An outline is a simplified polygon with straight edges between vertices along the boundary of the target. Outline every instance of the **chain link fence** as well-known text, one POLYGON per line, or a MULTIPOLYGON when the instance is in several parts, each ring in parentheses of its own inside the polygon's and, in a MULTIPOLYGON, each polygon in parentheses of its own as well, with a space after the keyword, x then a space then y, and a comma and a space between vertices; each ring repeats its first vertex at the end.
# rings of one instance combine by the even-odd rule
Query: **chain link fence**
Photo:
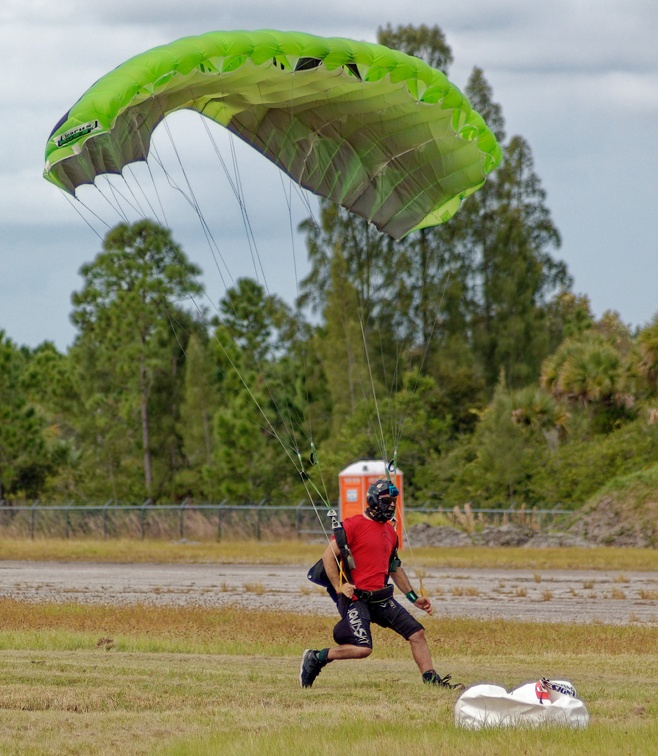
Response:
MULTIPOLYGON (((218 503, 198 503, 187 500, 177 504, 154 504, 148 501, 136 505, 110 501, 100 504, 79 504, 74 502, 52 505, 38 501, 19 504, 0 500, 0 537, 47 538, 109 538, 217 541, 232 539, 281 540, 295 538, 309 540, 321 537, 330 530, 326 506, 320 502, 314 506, 305 500, 295 505, 273 505, 264 500, 258 503, 234 504, 225 501, 218 503)), ((558 525, 563 518, 574 515, 572 511, 559 508, 546 509, 519 507, 497 508, 474 508, 467 504, 463 507, 442 508, 428 502, 423 507, 405 507, 405 523, 437 520, 470 533, 485 525, 501 526, 509 523, 530 527, 537 531, 558 525)))

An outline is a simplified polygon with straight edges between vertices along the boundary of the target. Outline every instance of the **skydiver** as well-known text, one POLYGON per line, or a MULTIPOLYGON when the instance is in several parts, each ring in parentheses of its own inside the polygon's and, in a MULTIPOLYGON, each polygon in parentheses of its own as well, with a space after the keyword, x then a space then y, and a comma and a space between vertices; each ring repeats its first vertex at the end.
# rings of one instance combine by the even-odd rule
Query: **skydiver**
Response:
POLYGON ((395 513, 398 490, 389 480, 379 479, 368 488, 365 514, 347 518, 343 523, 347 544, 353 558, 354 568, 346 572, 344 555, 334 536, 322 556, 324 571, 335 592, 340 620, 332 631, 336 647, 305 650, 301 661, 299 679, 302 687, 310 688, 322 669, 332 661, 346 659, 364 659, 372 653, 371 622, 392 629, 409 642, 413 658, 418 666, 424 683, 450 689, 464 689, 462 684, 450 682, 450 674, 442 677, 435 671, 423 626, 402 606, 393 598, 394 587, 388 581, 389 577, 413 605, 431 615, 432 607, 429 598, 416 594, 397 557, 397 536, 391 521, 395 513), (341 583, 340 564, 348 576, 348 580, 341 583))

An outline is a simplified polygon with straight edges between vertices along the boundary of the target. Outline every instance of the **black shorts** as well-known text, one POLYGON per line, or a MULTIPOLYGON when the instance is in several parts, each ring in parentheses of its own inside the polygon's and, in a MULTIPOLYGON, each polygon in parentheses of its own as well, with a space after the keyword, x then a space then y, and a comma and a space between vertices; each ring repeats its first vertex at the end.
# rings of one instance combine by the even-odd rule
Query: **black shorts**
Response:
POLYGON ((424 628, 412 615, 393 598, 377 603, 358 600, 354 601, 340 595, 337 606, 341 619, 334 628, 333 635, 335 642, 339 645, 348 644, 372 648, 372 638, 370 628, 371 621, 384 628, 391 628, 407 640, 415 633, 424 628))

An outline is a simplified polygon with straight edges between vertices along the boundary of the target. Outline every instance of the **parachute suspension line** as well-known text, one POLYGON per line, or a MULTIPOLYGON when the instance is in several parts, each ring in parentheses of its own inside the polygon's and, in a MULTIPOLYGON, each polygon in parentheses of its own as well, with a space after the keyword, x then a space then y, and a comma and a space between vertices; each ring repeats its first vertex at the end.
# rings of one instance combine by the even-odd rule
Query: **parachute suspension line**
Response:
POLYGON ((382 425, 381 415, 377 398, 367 342, 362 316, 359 313, 359 322, 367 368, 374 405, 378 428, 378 439, 380 443, 380 449, 382 453, 382 458, 385 463, 387 458, 385 437, 382 425))
MULTIPOLYGON (((158 212, 154 207, 137 177, 132 168, 132 165, 128 164, 126 168, 132 178, 132 180, 138 189, 156 221, 166 227, 168 226, 164 212, 162 208, 162 203, 159 204, 162 210, 162 217, 159 216, 158 212)), ((146 213, 143 211, 141 203, 135 195, 134 191, 127 181, 124 175, 124 179, 131 193, 139 207, 142 217, 146 217, 146 213)), ((149 166, 149 173, 151 176, 151 180, 153 183, 153 179, 149 166)), ((159 198, 156 189, 156 196, 159 198)))
POLYGON ((77 206, 77 204, 81 205, 103 225, 109 230, 110 228, 109 224, 105 221, 86 205, 76 196, 71 197, 69 193, 62 189, 61 191, 67 201, 74 210, 85 223, 100 240, 103 241, 103 237, 88 219, 80 210, 77 206))
MULTIPOLYGON (((164 226, 169 229, 166 211, 165 211, 160 192, 154 177, 150 162, 146 159, 144 162, 149 175, 153 191, 161 212, 164 226)), ((137 129, 135 135, 140 142, 142 154, 148 157, 150 144, 145 144, 142 138, 142 133, 140 129, 137 129)), ((158 217, 157 211, 153 207, 145 192, 142 187, 138 182, 139 187, 156 218, 158 217)))
MULTIPOLYGON (((393 432, 394 460, 396 468, 397 466, 397 455, 402 436, 402 431, 403 421, 400 421, 399 400, 399 391, 394 391, 392 399, 393 432)), ((403 360, 403 347, 401 343, 397 349, 393 386, 403 386, 404 375, 400 376, 400 365, 403 360)))
MULTIPOLYGON (((302 477, 307 479, 320 499, 327 508, 327 514, 332 520, 332 529, 339 526, 338 518, 330 503, 326 480, 320 462, 314 440, 312 413, 304 414, 303 420, 308 420, 310 437, 309 441, 311 452, 309 458, 310 466, 317 466, 322 492, 315 484, 306 473, 302 473, 302 477)), ((288 211, 290 239, 297 298, 300 294, 299 279, 292 211, 292 191, 287 191, 282 173, 279 173, 283 195, 286 201, 288 211)), ((306 396, 306 403, 310 408, 310 401, 308 373, 308 368, 305 351, 301 356, 304 378, 304 389, 306 396)), ((312 498, 311 502, 318 520, 325 535, 329 541, 322 517, 318 511, 312 498)), ((346 579, 340 559, 335 557, 339 572, 339 577, 341 586, 346 579)), ((290 178, 288 187, 292 188, 294 182, 290 178)))
MULTIPOLYGON (((254 420, 255 424, 278 440, 300 477, 309 500, 317 517, 324 535, 328 543, 330 542, 330 535, 325 527, 325 523, 318 510, 314 498, 314 492, 327 508, 327 515, 332 518, 332 523, 338 524, 335 511, 332 509, 327 492, 322 493, 304 470, 304 462, 298 450, 289 450, 282 438, 278 435, 255 397, 251 392, 243 377, 222 343, 217 338, 215 339, 242 383, 247 393, 266 421, 266 426, 254 420), (299 466, 296 463, 296 456, 299 466)), ((166 313, 177 342, 183 354, 187 357, 186 351, 177 334, 171 312, 167 308, 166 313)), ((205 322, 203 312, 198 306, 194 298, 190 296, 190 300, 196 308, 201 320, 205 322)), ((309 462, 313 465, 317 464, 317 457, 315 448, 313 444, 309 462)), ((341 580, 345 579, 340 562, 338 566, 341 574, 341 580)), ((176 324, 185 331, 185 325, 176 320, 176 324)))
POLYGON ((291 248, 295 281, 296 293, 298 298, 300 294, 299 287, 299 281, 294 233, 292 210, 292 202, 291 198, 292 194, 292 187, 293 181, 289 178, 289 190, 287 190, 284 181, 282 172, 279 172, 279 176, 283 195, 285 199, 288 211, 289 228, 291 243, 291 248))
MULTIPOLYGON (((154 145, 153 149, 154 159, 162 171, 169 184, 173 189, 181 194, 196 214, 199 221, 214 263, 223 285, 225 289, 228 288, 225 276, 219 264, 218 257, 225 269, 226 275, 230 280, 232 285, 235 285, 230 269, 222 255, 212 233, 194 196, 188 196, 184 190, 179 186, 167 169, 163 161, 159 155, 156 147, 154 145)), ((167 125, 167 129, 172 147, 176 153, 179 164, 189 187, 189 181, 182 165, 182 161, 167 125)))
MULTIPOLYGON (((319 488, 311 478, 308 473, 304 468, 304 463, 301 455, 298 451, 298 460, 300 465, 301 471, 300 475, 306 487, 311 487, 317 496, 328 509, 332 509, 326 489, 323 491, 319 488)), ((315 504, 313 504, 313 505, 315 509, 315 504)))
MULTIPOLYGON (((300 476, 303 472, 303 465, 297 468, 296 459, 299 455, 295 442, 288 445, 278 433, 250 388, 247 382, 226 348, 215 334, 214 339, 220 348, 254 406, 266 422, 260 422, 252 418, 254 424, 277 440, 300 476)), ((265 380, 265 385, 276 410, 290 438, 294 441, 294 435, 287 426, 285 420, 271 391, 269 384, 265 380)), ((189 293, 188 298, 196 310, 199 318, 208 328, 209 324, 194 296, 189 293)), ((195 281, 213 309, 221 319, 221 314, 217 306, 210 298, 200 281, 194 276, 195 281)), ((315 510, 315 506, 307 486, 305 487, 315 510)), ((237 318, 237 313, 233 311, 237 318)))
POLYGON ((239 167, 235 151, 232 132, 228 132, 233 165, 233 177, 231 174, 208 124, 208 119, 199 111, 199 116, 210 142, 227 179, 230 187, 239 205, 254 270, 256 280, 259 284, 262 276, 267 293, 270 293, 267 284, 253 229, 246 206, 239 167), (258 268, 260 268, 261 275, 259 278, 258 268))
MULTIPOLYGON (((372 372, 370 372, 369 386, 367 385, 360 372, 355 369, 357 361, 355 354, 355 345, 351 337, 351 331, 345 309, 340 307, 338 314, 344 333, 348 373, 348 380, 351 400, 353 401, 357 386, 359 388, 364 402, 362 406, 366 414, 366 420, 371 436, 375 439, 380 458, 385 461, 387 456, 384 437, 381 431, 381 422, 377 422, 379 418, 377 399, 372 372), (374 417, 370 412, 370 398, 374 397, 374 417)), ((360 328, 360 336, 358 346, 361 353, 368 357, 367 341, 364 334, 363 319, 357 299, 357 294, 354 290, 354 300, 360 328)), ((366 362, 370 368, 369 361, 366 362)))
MULTIPOLYGON (((248 393, 254 405, 265 419, 266 425, 253 418, 250 418, 255 425, 265 432, 277 439, 302 478, 306 490, 314 509, 317 513, 311 494, 308 488, 307 482, 308 478, 304 476, 303 467, 303 463, 298 452, 290 451, 284 442, 276 432, 257 400, 250 391, 237 366, 233 363, 224 346, 216 337, 215 340, 220 347, 248 393), (295 464, 294 453, 300 460, 300 466, 298 470, 295 464)), ((178 337, 175 325, 178 326, 189 335, 184 325, 179 321, 174 319, 171 312, 166 307, 166 314, 174 335, 183 355, 187 358, 187 353, 185 348, 178 337)), ((199 316, 204 323, 205 321, 203 312, 198 306, 194 298, 190 296, 189 299, 195 307, 199 316)), ((320 520, 324 533, 326 537, 326 531, 321 519, 320 520)))
MULTIPOLYGON (((208 126, 207 120, 200 112, 199 116, 213 148, 240 208, 246 235, 250 250, 257 282, 260 282, 258 267, 260 267, 261 275, 266 292, 270 295, 269 288, 262 264, 245 201, 237 155, 235 149, 233 136, 229 131, 229 136, 233 166, 233 177, 231 175, 214 138, 208 126)), ((295 439, 294 426, 289 403, 286 401, 286 416, 281 410, 267 380, 265 383, 267 391, 280 419, 285 427, 291 447, 296 450, 297 446, 295 439)), ((241 381, 245 384, 244 379, 240 376, 241 381)), ((198 211, 201 217, 200 207, 198 211)))
MULTIPOLYGON (((231 175, 218 147, 217 143, 208 127, 207 119, 201 113, 199 116, 231 188, 240 208, 246 235, 249 243, 257 279, 258 281, 258 272, 256 268, 256 259, 260 266, 265 289, 269 296, 269 289, 258 252, 252 226, 247 211, 240 176, 240 171, 234 146, 233 135, 229 133, 234 169, 234 176, 231 175)), ((296 449, 295 435, 293 431, 293 421, 288 403, 286 416, 281 410, 268 382, 265 382, 266 389, 289 438, 291 448, 296 449)), ((190 187, 192 198, 188 200, 195 210, 205 229, 209 229, 202 212, 190 187)), ((185 173, 180 156, 170 131, 168 131, 170 141, 178 159, 181 170, 185 173)), ((218 246, 214 243, 211 247, 211 252, 218 246)), ((240 375, 241 383, 246 384, 244 378, 240 375)), ((163 162, 159 161, 161 168, 165 170, 163 162)), ((222 259, 224 264, 228 271, 227 263, 222 259)), ((221 320, 221 314, 215 308, 221 320)), ((235 372, 239 372, 234 364, 235 372)), ((189 187, 189 181, 185 176, 189 187)), ((234 287, 235 283, 231 277, 234 287)))
MULTIPOLYGON (((297 185, 289 178, 287 191, 282 172, 279 172, 279 176, 283 195, 285 199, 288 211, 289 228, 292 258, 295 281, 295 290, 298 299, 300 295, 299 276, 297 262, 295 238, 292 210, 292 187, 297 185)), ((314 441, 313 424, 313 419, 310 411, 308 414, 304 413, 303 420, 308 420, 309 428, 309 438, 311 453, 310 459, 312 465, 317 464, 317 452, 314 441)), ((303 351, 301 357, 304 379, 304 388, 307 407, 310 407, 309 380, 309 374, 305 351, 303 351)), ((321 466, 318 463, 318 468, 320 475, 320 479, 325 492, 325 503, 329 502, 326 482, 323 475, 321 466)))
MULTIPOLYGON (((217 252, 227 270, 233 284, 235 283, 226 264, 219 251, 198 203, 196 199, 170 131, 167 126, 167 131, 171 144, 189 188, 189 196, 178 186, 169 173, 154 147, 154 153, 156 161, 167 178, 171 186, 182 194, 195 211, 200 221, 210 248, 212 255, 225 288, 227 288, 225 280, 214 253, 217 252)), ((274 436, 282 445, 289 457, 290 455, 288 448, 274 428, 250 389, 236 364, 231 359, 226 349, 215 336, 215 338, 251 399, 266 421, 267 428, 262 428, 274 436)), ((268 392, 291 440, 295 436, 287 425, 284 417, 278 406, 269 386, 266 382, 268 392)), ((215 311, 221 318, 221 314, 217 307, 207 294, 203 286, 197 281, 199 286, 215 311)), ((194 298, 190 294, 190 299, 199 312, 201 312, 194 298)), ((238 193, 238 200, 243 204, 241 199, 238 193)), ((293 442, 292 447, 297 447, 293 442)))
POLYGON ((233 135, 229 130, 229 142, 236 181, 240 196, 242 199, 241 206, 243 214, 243 220, 248 231, 248 237, 251 240, 250 247, 256 280, 259 281, 258 270, 259 268, 268 294, 270 293, 265 280, 265 275, 253 232, 250 220, 246 209, 246 205, 244 201, 244 192, 242 182, 241 174, 235 149, 235 143, 233 135))
MULTIPOLYGON (((317 466, 319 474, 322 491, 316 486, 307 473, 302 470, 302 477, 312 505, 317 518, 328 542, 330 542, 323 520, 310 493, 306 484, 309 483, 327 509, 326 515, 331 519, 332 531, 340 526, 338 516, 330 504, 326 482, 313 437, 313 427, 312 418, 309 413, 310 446, 311 452, 309 459, 311 466, 317 466)), ((287 204, 291 245, 296 292, 298 299, 300 295, 299 278, 297 263, 292 211, 292 191, 287 192, 282 173, 280 179, 285 200, 287 204)), ((289 187, 295 186, 295 189, 316 225, 319 227, 311 208, 308 196, 300 187, 290 179, 289 187)), ((308 367, 305 353, 302 353, 302 360, 304 375, 304 387, 306 395, 307 406, 310 406, 308 367)), ((347 581, 341 560, 334 556, 338 569, 340 586, 347 581)), ((293 96, 291 91, 290 104, 288 111, 291 122, 294 116, 293 96)), ((293 89, 293 83, 291 78, 291 90, 293 89)))
MULTIPOLYGON (((309 199, 309 193, 303 189, 295 182, 291 178, 290 182, 291 186, 301 203, 304 207, 310 219, 315 227, 319 228, 319 223, 317 219, 315 210, 313 208, 309 199)), ((282 175, 280 180, 283 180, 282 175)))
POLYGON ((196 213, 205 236, 216 268, 225 289, 227 285, 217 258, 219 257, 233 286, 235 286, 235 281, 208 224, 204 216, 191 184, 164 112, 161 107, 161 112, 165 130, 181 171, 186 183, 189 194, 181 189, 166 168, 154 147, 154 152, 157 162, 171 186, 181 194, 196 213))
MULTIPOLYGON (((293 464, 296 468, 296 461, 295 457, 283 440, 273 425, 236 364, 233 360, 229 352, 216 335, 214 339, 220 348, 227 361, 238 377, 245 391, 261 415, 265 423, 264 427, 273 437, 277 439, 293 464)), ((198 310, 199 314, 203 317, 194 299, 191 296, 191 301, 198 310)))
MULTIPOLYGON (((389 383, 387 379, 387 365, 380 330, 374 329, 379 335, 379 348, 382 364, 384 383, 388 384, 387 393, 386 416, 384 417, 377 394, 376 386, 373 371, 373 364, 370 354, 370 349, 366 332, 367 321, 372 317, 372 312, 368 312, 367 319, 364 315, 363 307, 357 307, 357 315, 359 324, 362 350, 364 354, 368 377, 367 381, 368 385, 362 385, 363 396, 366 401, 366 408, 372 402, 374 409, 374 416, 367 418, 373 436, 376 440, 379 451, 379 456, 384 463, 386 470, 390 457, 387 448, 387 439, 390 434, 394 437, 395 415, 393 411, 395 407, 395 399, 394 382, 389 383), (386 421, 386 431, 383 425, 386 421)), ((370 249, 370 227, 366 227, 366 249, 368 260, 371 256, 370 249)), ((354 234, 352 241, 355 246, 364 246, 354 234)), ((397 375, 399 360, 398 356, 394 376, 397 375)))
MULTIPOLYGON (((240 208, 246 235, 249 245, 257 281, 259 281, 258 268, 260 271, 266 292, 270 296, 270 291, 247 207, 240 168, 233 134, 229 129, 228 134, 233 171, 233 175, 230 173, 207 122, 200 107, 198 112, 210 141, 232 189, 240 208)), ((292 415, 290 403, 286 400, 286 411, 287 421, 280 409, 276 400, 268 385, 268 391, 279 416, 287 430, 291 446, 296 450, 301 465, 301 455, 298 448, 292 415)), ((283 178, 280 173, 284 197, 287 203, 296 288, 298 294, 299 287, 292 218, 291 202, 283 186, 283 178)), ((304 354, 302 358, 304 368, 305 386, 308 400, 308 373, 304 354)), ((315 449, 311 433, 311 459, 315 458, 315 449)), ((306 417, 298 418, 297 425, 303 432, 303 421, 306 417)), ((325 495, 323 501, 327 504, 328 498, 325 485, 325 495)))
MULTIPOLYGON (((300 291, 292 210, 292 193, 293 187, 312 218, 316 226, 318 225, 311 208, 307 192, 289 176, 287 192, 284 180, 283 170, 279 174, 283 195, 287 205, 292 258, 295 281, 295 289, 298 300, 300 296, 300 291)), ((315 446, 312 413, 304 413, 304 419, 308 420, 309 428, 312 464, 317 464, 317 455, 315 446)), ((309 379, 309 374, 305 350, 301 354, 304 378, 304 389, 306 397, 306 405, 310 408, 309 379)), ((292 124, 295 114, 294 77, 290 76, 290 94, 287 114, 292 124)), ((317 465, 327 501, 328 497, 326 482, 323 475, 321 465, 317 465)))
MULTIPOLYGON (((122 173, 120 177, 124 182, 128 191, 127 194, 121 191, 114 181, 113 183, 106 174, 104 178, 116 202, 117 208, 121 208, 121 200, 137 217, 145 217, 143 211, 135 197, 131 187, 130 187, 122 173), (133 203, 128 195, 132 195, 134 201, 133 203)), ((121 214, 127 224, 130 223, 128 212, 122 208, 121 214)))
MULTIPOLYGON (((406 408, 403 409, 401 422, 398 430, 399 435, 395 440, 396 449, 402 436, 403 430, 409 415, 411 399, 417 392, 423 367, 427 361, 433 337, 438 325, 440 316, 439 314, 445 298, 446 292, 453 274, 452 268, 449 268, 445 279, 442 286, 436 313, 432 322, 429 335, 426 341, 421 361, 416 374, 410 397, 407 400, 406 408)), ((403 518, 402 524, 402 528, 406 545, 409 549, 411 563, 415 566, 415 558, 413 554, 412 540, 409 535, 403 518)), ((419 583, 421 595, 426 597, 426 593, 421 574, 417 567, 413 566, 419 583)))
POLYGON ((215 152, 216 156, 222 167, 230 187, 237 201, 241 204, 242 202, 242 198, 233 178, 230 173, 216 142, 210 131, 207 119, 200 113, 200 120, 205 129, 210 142, 215 152))
MULTIPOLYGON (((422 572, 418 568, 412 545, 412 541, 409 537, 403 516, 401 523, 403 536, 404 536, 405 547, 409 549, 409 560, 414 570, 415 576, 418 581, 420 593, 421 597, 427 597, 427 593, 424 585, 422 572)), ((392 460, 386 467, 387 478, 391 483, 391 472, 397 482, 397 451, 395 451, 392 460)))
MULTIPOLYGON (((324 523, 309 489, 309 484, 327 508, 326 515, 331 520, 331 529, 334 531, 341 527, 337 513, 330 504, 328 494, 324 485, 324 477, 320 475, 325 489, 323 494, 303 469, 303 462, 300 455, 300 463, 302 466, 302 471, 301 476, 315 513, 328 543, 332 540, 328 534, 324 523)), ((348 580, 341 560, 338 556, 334 555, 334 559, 338 568, 340 588, 348 580)), ((312 449, 310 461, 312 465, 319 463, 315 455, 315 445, 311 443, 312 449)))
MULTIPOLYGON (((126 178, 123 172, 120 174, 128 193, 132 197, 133 201, 132 203, 122 192, 120 195, 124 200, 140 217, 145 218, 146 214, 141 202, 137 197, 131 184, 126 178)), ((131 166, 127 166, 128 171, 132 177, 134 183, 139 187, 141 192, 150 208, 152 212, 154 212, 138 181, 132 170, 131 166)), ((154 213, 155 219, 159 222, 160 220, 155 213, 154 213)))
POLYGON ((329 500, 329 494, 327 489, 326 482, 322 469, 320 459, 317 454, 317 450, 313 441, 311 441, 311 455, 310 459, 312 465, 317 465, 319 472, 324 494, 321 498, 324 503, 332 510, 329 500))
POLYGON ((390 430, 390 436, 393 442, 393 453, 396 458, 400 438, 399 434, 398 409, 398 392, 396 389, 400 382, 400 366, 404 349, 404 345, 401 341, 395 344, 395 361, 392 376, 389 381, 388 375, 387 362, 381 332, 378 330, 380 353, 384 382, 388 389, 389 408, 387 414, 387 424, 390 430))
MULTIPOLYGON (((248 385, 239 368, 231 358, 226 348, 215 334, 214 338, 220 347, 247 393, 266 422, 266 427, 257 422, 261 429, 271 434, 279 441, 290 458, 290 448, 297 454, 298 452, 294 434, 292 418, 289 411, 287 420, 281 409, 268 381, 264 377, 264 385, 279 418, 284 426, 288 440, 288 444, 285 443, 274 427, 248 385)), ((192 295, 188 296, 195 307, 202 321, 208 325, 201 310, 192 295)), ((217 306, 212 301, 211 304, 221 322, 222 315, 217 306)), ((237 313, 231 304, 234 314, 237 318, 237 313)), ((206 298, 210 301, 207 293, 203 290, 206 298)), ((296 471, 301 474, 301 469, 296 471)))
POLYGON ((110 199, 106 194, 104 190, 98 183, 94 183, 94 187, 98 193, 105 201, 115 214, 119 217, 122 222, 129 223, 128 217, 122 208, 115 195, 114 188, 106 175, 102 176, 111 194, 113 199, 110 199))
MULTIPOLYGON (((208 242, 212 256, 225 288, 228 288, 214 252, 216 252, 228 273, 234 287, 235 282, 226 263, 219 250, 197 200, 182 162, 181 157, 165 118, 165 128, 179 165, 188 187, 189 195, 178 186, 165 167, 164 162, 159 156, 156 149, 153 150, 156 157, 156 161, 167 178, 171 186, 182 194, 197 214, 208 242)), ((233 180, 229 174, 219 152, 215 141, 209 131, 207 131, 216 153, 219 157, 242 212, 247 236, 251 236, 253 243, 253 234, 240 187, 239 170, 234 150, 234 162, 237 179, 233 180)), ((296 448, 290 413, 288 413, 288 422, 280 409, 269 385, 266 380, 266 387, 270 397, 291 441, 290 447, 296 448)), ((246 387, 246 382, 235 364, 231 364, 242 384, 246 387)), ((214 309, 221 318, 221 314, 215 304, 211 303, 214 309)), ((268 421, 268 432, 273 433, 273 428, 268 421)), ((277 438, 287 450, 288 448, 277 434, 277 438)), ((202 123, 207 127, 205 118, 201 115, 202 123)), ((259 411, 264 415, 262 408, 258 406, 259 411)), ((256 398, 249 392, 253 401, 256 398)), ((227 352, 220 343, 225 354, 227 352)))
MULTIPOLYGON (((262 263, 246 204, 242 185, 240 169, 235 148, 233 135, 229 132, 229 139, 232 157, 233 169, 233 177, 230 173, 207 122, 201 113, 199 116, 203 124, 209 139, 240 208, 246 235, 249 246, 257 282, 262 278, 263 284, 268 295, 271 295, 262 263), (257 273, 260 266, 261 277, 257 273)), ((292 417, 290 405, 286 400, 286 415, 282 412, 274 395, 268 383, 266 382, 267 391, 286 430, 291 447, 297 450, 297 447, 294 430, 295 425, 292 417)))

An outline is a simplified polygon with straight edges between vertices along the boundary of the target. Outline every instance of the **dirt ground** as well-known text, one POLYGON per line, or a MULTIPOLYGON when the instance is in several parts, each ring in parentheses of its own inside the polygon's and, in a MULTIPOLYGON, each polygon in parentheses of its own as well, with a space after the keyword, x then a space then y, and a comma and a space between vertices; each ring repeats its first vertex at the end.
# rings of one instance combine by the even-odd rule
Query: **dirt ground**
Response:
MULTIPOLYGON (((114 604, 197 605, 212 607, 236 606, 258 610, 263 609, 332 615, 335 611, 335 606, 322 589, 308 582, 304 568, 296 566, 254 565, 213 565, 115 564, 0 561, 0 596, 35 602, 69 602, 114 604)), ((502 618, 520 621, 658 625, 658 572, 573 571, 475 570, 437 568, 425 572, 423 580, 427 594, 432 599, 436 617, 502 618)))

